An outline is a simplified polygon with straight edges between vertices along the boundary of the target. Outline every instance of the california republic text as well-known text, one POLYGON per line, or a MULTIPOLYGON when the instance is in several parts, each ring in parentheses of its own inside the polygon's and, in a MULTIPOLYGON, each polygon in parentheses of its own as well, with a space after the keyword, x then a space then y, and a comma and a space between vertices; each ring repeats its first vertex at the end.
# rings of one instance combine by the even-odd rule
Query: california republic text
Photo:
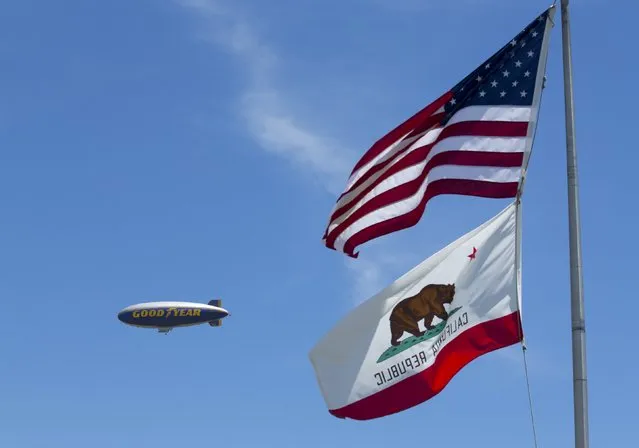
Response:
POLYGON ((413 370, 425 364, 427 360, 425 351, 421 351, 399 362, 384 370, 374 374, 378 386, 382 385, 397 378, 406 374, 409 370, 413 370))
POLYGON ((450 319, 440 335, 432 347, 433 356, 436 356, 441 346, 447 339, 455 334, 465 326, 468 324, 468 317, 467 313, 464 313, 459 316, 455 318, 450 319))

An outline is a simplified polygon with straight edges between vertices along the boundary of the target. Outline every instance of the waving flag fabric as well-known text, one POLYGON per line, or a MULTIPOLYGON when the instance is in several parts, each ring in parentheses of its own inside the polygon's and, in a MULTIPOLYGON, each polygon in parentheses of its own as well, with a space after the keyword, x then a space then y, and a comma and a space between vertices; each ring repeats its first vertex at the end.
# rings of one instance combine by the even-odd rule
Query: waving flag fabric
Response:
POLYGON ((554 5, 540 15, 508 43, 450 90, 376 142, 356 164, 347 183, 332 212, 323 239, 325 246, 357 258, 355 250, 361 244, 384 235, 413 226, 421 219, 428 201, 436 195, 451 194, 491 198, 515 197, 532 146, 545 70, 550 31, 555 10, 554 5))
POLYGON ((349 314, 312 349, 310 356, 321 390, 330 413, 337 417, 364 420, 377 418, 402 411, 419 404, 438 394, 461 369, 473 360, 485 354, 521 341, 522 335, 520 321, 517 234, 517 207, 514 202, 499 214, 427 259, 349 314))

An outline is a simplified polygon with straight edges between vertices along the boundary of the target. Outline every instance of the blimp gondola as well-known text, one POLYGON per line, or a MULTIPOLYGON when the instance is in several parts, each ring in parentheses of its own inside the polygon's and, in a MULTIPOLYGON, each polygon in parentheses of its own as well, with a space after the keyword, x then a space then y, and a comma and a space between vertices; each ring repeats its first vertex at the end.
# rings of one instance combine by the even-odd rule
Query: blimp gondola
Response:
POLYGON ((118 319, 125 324, 136 327, 157 329, 159 333, 167 334, 176 327, 183 327, 199 325, 206 323, 213 327, 218 327, 222 325, 222 320, 231 314, 226 309, 222 308, 222 300, 210 300, 207 304, 191 302, 150 302, 133 305, 125 308, 118 313, 118 319))

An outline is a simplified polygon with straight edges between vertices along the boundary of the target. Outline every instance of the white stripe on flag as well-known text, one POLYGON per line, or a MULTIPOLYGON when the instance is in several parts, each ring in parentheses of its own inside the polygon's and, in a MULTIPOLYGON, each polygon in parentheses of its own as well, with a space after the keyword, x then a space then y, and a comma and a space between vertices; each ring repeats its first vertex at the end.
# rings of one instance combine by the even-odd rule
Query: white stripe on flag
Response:
MULTIPOLYGON (((349 204, 359 194, 376 181, 382 174, 377 174, 347 195, 338 202, 339 207, 349 205, 349 208, 331 222, 329 232, 339 225, 355 211, 375 197, 393 188, 416 179, 423 171, 425 167, 432 158, 439 154, 449 151, 484 152, 509 153, 524 152, 527 141, 526 137, 487 137, 465 136, 454 136, 442 140, 432 147, 425 160, 408 167, 387 178, 380 182, 355 203, 349 204)), ((387 169, 379 171, 383 174, 387 169)))
POLYGON ((376 223, 409 213, 418 206, 429 184, 437 180, 448 179, 457 179, 483 181, 498 182, 502 183, 519 181, 522 168, 505 168, 443 165, 435 168, 427 175, 425 180, 421 185, 417 193, 405 199, 375 210, 375 211, 364 216, 345 229, 335 242, 335 250, 342 251, 347 240, 360 231, 376 223))

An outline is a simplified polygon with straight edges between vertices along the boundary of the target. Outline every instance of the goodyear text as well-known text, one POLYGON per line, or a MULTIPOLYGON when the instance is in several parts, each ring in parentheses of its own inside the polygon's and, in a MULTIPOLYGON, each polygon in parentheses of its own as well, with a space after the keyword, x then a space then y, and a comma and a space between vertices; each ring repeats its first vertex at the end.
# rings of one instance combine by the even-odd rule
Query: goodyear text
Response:
POLYGON ((170 308, 166 309, 155 309, 135 311, 132 314, 133 318, 160 317, 175 317, 200 316, 201 310, 196 308, 170 308))

